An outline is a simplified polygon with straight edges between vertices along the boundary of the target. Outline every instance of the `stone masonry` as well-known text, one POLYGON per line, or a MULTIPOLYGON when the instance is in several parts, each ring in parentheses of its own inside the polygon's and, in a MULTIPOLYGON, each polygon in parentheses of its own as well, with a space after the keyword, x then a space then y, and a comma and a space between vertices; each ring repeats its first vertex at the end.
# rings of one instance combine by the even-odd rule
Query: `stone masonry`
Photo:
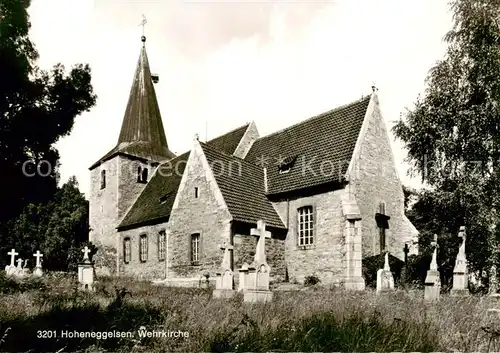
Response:
POLYGON ((401 183, 398 176, 386 127, 381 115, 377 96, 369 104, 365 119, 355 152, 349 179, 353 181, 351 187, 360 208, 363 223, 363 257, 381 253, 379 238, 379 231, 375 219, 375 214, 378 210, 380 202, 384 202, 386 206, 386 214, 391 217, 389 221, 389 227, 386 231, 386 250, 400 259, 404 258, 403 248, 405 242, 411 241, 415 234, 411 234, 412 226, 404 214, 404 196, 401 183))

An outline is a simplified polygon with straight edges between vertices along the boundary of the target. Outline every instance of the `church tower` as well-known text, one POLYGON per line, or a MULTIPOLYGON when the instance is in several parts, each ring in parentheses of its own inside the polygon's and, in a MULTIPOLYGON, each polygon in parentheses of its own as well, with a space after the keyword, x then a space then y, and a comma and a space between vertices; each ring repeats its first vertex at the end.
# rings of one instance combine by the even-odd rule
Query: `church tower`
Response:
POLYGON ((115 147, 101 158, 89 168, 91 175, 90 206, 90 228, 89 240, 100 249, 94 257, 96 267, 102 273, 113 274, 117 267, 117 250, 119 250, 118 234, 116 228, 121 220, 144 188, 156 167, 162 162, 172 159, 176 156, 169 150, 153 83, 158 82, 158 77, 151 74, 145 46, 146 37, 143 35, 141 39, 143 43, 134 76, 127 106, 125 112, 118 141, 115 147))

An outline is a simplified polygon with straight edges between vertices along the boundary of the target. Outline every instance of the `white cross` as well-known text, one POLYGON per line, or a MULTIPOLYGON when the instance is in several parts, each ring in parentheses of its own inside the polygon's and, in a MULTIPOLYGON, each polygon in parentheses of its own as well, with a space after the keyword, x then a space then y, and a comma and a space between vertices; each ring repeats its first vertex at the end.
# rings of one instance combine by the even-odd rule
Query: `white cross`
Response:
POLYGON ((7 253, 7 254, 11 256, 11 262, 10 266, 14 266, 15 258, 15 256, 19 255, 19 253, 15 252, 15 249, 12 249, 11 251, 7 253))
POLYGON ((17 267, 20 268, 22 267, 22 264, 23 260, 21 259, 16 260, 17 264, 18 263, 17 267))
POLYGON ((36 267, 41 267, 41 263, 40 261, 41 259, 39 258, 43 257, 43 253, 42 255, 38 249, 37 252, 32 256, 36 257, 36 267))
POLYGON ((88 254, 90 253, 90 249, 86 246, 85 245, 84 249, 80 250, 84 253, 84 259, 82 260, 86 261, 89 261, 89 256, 88 254))
POLYGON ((267 224, 262 220, 258 220, 257 224, 257 228, 251 228, 250 235, 259 237, 256 250, 254 261, 258 264, 266 263, 265 246, 265 238, 271 238, 271 232, 265 230, 267 224))

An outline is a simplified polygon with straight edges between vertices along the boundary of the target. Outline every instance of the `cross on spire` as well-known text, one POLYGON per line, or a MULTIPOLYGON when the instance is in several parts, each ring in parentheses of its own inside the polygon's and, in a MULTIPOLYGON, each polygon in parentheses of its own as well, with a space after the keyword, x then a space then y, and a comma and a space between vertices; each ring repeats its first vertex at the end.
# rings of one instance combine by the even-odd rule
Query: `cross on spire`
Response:
POLYGON ((140 24, 138 25, 141 26, 142 26, 142 35, 141 39, 143 43, 146 41, 145 33, 144 28, 145 30, 145 25, 147 24, 147 20, 144 14, 143 13, 142 18, 143 18, 140 24))

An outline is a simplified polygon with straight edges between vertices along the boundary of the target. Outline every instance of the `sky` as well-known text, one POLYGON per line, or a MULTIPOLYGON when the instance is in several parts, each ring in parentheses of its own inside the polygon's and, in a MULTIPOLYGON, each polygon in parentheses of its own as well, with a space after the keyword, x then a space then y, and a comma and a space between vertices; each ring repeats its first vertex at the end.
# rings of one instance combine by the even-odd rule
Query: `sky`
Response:
MULTIPOLYGON (((160 81, 155 86, 169 147, 174 153, 179 154, 190 149, 194 135, 198 133, 201 140, 210 139, 254 120, 261 136, 265 135, 370 94, 372 84, 377 87, 383 117, 389 129, 423 92, 428 71, 444 56, 446 46, 442 39, 453 24, 447 1, 441 0, 311 0, 307 1, 225 0, 70 0, 33 0, 29 12, 32 25, 31 36, 40 54, 39 65, 46 70, 60 62, 68 68, 78 63, 88 63, 92 70, 92 84, 98 97, 96 107, 76 118, 71 134, 60 139, 55 145, 61 156, 61 184, 74 174, 84 195, 89 196, 90 173, 88 168, 116 145, 141 46, 142 14, 148 19, 144 29, 147 39, 146 46, 152 72, 160 75, 160 81)), ((400 178, 405 186, 420 187, 419 179, 407 175, 406 153, 401 143, 389 133, 400 178)))

